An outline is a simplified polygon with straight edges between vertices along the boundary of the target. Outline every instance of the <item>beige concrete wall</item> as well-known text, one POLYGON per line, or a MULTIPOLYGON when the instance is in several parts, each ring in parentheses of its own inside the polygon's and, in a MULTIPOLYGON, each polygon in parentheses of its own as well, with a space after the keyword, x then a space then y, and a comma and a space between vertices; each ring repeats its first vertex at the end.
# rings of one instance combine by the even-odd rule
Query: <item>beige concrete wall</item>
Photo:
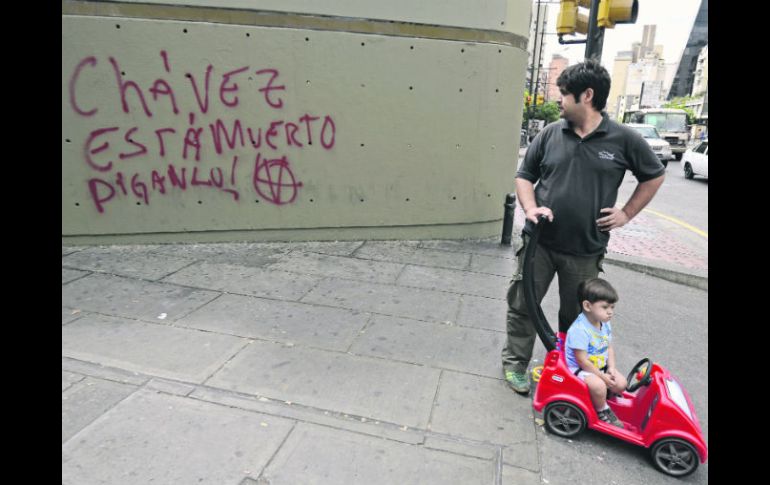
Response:
POLYGON ((526 0, 470 2, 422 1, 417 9, 408 2, 345 1, 325 2, 295 1, 145 2, 62 2, 62 241, 76 243, 178 241, 481 237, 500 233, 504 196, 513 190, 526 59, 525 49, 530 5, 526 0))

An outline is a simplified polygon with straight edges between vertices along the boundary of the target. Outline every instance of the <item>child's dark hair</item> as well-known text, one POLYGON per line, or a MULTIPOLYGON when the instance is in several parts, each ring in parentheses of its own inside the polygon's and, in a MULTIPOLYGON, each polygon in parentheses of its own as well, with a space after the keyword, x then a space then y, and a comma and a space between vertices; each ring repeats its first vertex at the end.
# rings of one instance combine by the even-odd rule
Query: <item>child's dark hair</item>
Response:
POLYGON ((593 278, 581 282, 578 286, 577 294, 579 304, 586 300, 593 304, 598 301, 605 301, 609 303, 613 303, 617 302, 619 298, 616 291, 609 282, 600 278, 593 278))
POLYGON ((561 73, 556 82, 562 93, 574 95, 576 101, 578 101, 579 96, 589 88, 593 88, 594 94, 592 105, 597 111, 601 111, 605 108, 610 89, 611 79, 607 70, 598 62, 592 59, 585 60, 585 62, 570 66, 561 73))

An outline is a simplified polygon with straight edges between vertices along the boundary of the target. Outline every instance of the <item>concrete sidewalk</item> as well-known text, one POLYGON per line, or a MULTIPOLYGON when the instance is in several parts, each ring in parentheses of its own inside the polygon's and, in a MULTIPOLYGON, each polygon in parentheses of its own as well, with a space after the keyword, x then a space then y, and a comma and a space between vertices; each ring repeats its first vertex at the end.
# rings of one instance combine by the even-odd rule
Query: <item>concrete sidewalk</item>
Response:
MULTIPOLYGON (((530 399, 513 394, 501 378, 500 351, 504 342, 505 292, 515 261, 513 248, 500 246, 497 240, 472 241, 263 243, 90 247, 62 247, 62 483, 82 485, 91 483, 338 484, 494 484, 585 483, 583 479, 625 484, 700 483, 707 481, 707 464, 685 480, 674 481, 654 470, 644 459, 644 450, 593 433, 575 444, 547 434, 535 419, 530 399)), ((707 292, 606 264, 607 277, 620 289, 628 313, 644 312, 663 321, 679 311, 684 328, 705 319, 707 292), (648 309, 650 292, 658 301, 655 310, 648 309)), ((707 366, 707 335, 690 346, 706 353, 682 356, 678 373, 687 373, 694 401, 707 434, 707 385, 698 374, 707 366)), ((635 362, 639 340, 660 348, 660 336, 645 330, 622 349, 624 370, 635 362)), ((557 314, 555 286, 542 304, 547 315, 557 314)), ((542 360, 543 348, 538 341, 535 358, 542 360)))

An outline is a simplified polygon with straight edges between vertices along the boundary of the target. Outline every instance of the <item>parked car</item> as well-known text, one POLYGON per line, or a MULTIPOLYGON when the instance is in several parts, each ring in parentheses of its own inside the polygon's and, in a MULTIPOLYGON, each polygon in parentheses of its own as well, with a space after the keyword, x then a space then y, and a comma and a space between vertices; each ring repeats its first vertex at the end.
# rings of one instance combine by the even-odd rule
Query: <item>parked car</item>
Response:
POLYGON ((681 161, 685 177, 688 179, 693 179, 695 175, 703 176, 708 179, 708 139, 706 139, 689 148, 688 148, 684 154, 681 161))
POLYGON ((670 159, 674 159, 675 157, 668 142, 660 136, 657 130, 653 125, 628 123, 627 126, 640 133, 656 155, 661 161, 665 167, 670 159))

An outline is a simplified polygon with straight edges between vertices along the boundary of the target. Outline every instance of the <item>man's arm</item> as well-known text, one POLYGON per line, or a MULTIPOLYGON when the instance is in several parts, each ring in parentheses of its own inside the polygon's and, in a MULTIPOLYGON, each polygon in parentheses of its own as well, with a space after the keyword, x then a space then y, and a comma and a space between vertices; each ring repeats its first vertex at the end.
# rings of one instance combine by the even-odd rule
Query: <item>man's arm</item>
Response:
POLYGON ((533 183, 523 178, 517 177, 515 180, 516 193, 520 204, 526 216, 526 218, 537 224, 539 215, 546 215, 552 223, 553 220, 553 214, 550 208, 544 207, 538 207, 536 201, 533 183))
POLYGON ((623 226, 632 219, 652 200, 665 178, 665 174, 658 177, 638 184, 631 197, 622 209, 612 208, 604 208, 599 212, 608 214, 596 221, 601 231, 609 231, 623 226))

